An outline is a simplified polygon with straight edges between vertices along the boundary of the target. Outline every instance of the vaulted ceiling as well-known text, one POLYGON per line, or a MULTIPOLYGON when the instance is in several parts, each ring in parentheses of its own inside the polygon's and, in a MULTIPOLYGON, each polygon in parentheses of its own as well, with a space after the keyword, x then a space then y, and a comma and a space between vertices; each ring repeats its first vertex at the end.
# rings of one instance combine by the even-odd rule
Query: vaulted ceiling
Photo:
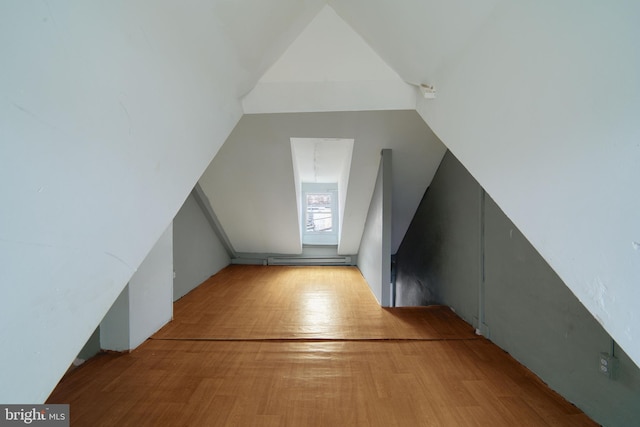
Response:
MULTIPOLYGON (((604 3, 570 0, 561 2, 455 1, 274 0, 155 2, 151 9, 147 2, 134 0, 120 3, 3 2, 0 6, 0 52, 6 60, 0 70, 0 192, 3 202, 0 226, 1 281, 8 304, 0 311, 1 383, 21 385, 8 392, 0 389, 0 400, 7 402, 43 400, 168 224, 244 113, 296 113, 415 109, 439 139, 456 155, 585 305, 637 364, 640 360, 640 287, 636 284, 640 269, 640 200, 637 184, 640 180, 640 103, 639 4, 622 0, 604 3), (355 47, 362 59, 380 58, 371 82, 357 78, 368 74, 353 63, 337 77, 320 63, 307 70, 313 51, 297 50, 300 45, 322 47, 314 20, 334 13, 362 42, 335 47, 339 53, 355 47), (411 84, 435 84, 437 99, 423 100, 411 84), (296 73, 304 68, 312 81, 296 73)), ((331 60, 330 50, 317 57, 331 60)))

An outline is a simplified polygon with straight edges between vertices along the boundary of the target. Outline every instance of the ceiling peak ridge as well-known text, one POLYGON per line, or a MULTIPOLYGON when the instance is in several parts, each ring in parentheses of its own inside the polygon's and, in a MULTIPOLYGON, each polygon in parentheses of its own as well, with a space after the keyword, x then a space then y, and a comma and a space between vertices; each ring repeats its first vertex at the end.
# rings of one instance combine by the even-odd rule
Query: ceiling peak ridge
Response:
POLYGON ((285 51, 262 76, 256 85, 243 99, 244 112, 248 114, 263 113, 342 111, 385 110, 415 110, 417 89, 403 80, 401 76, 381 58, 378 54, 353 27, 337 14, 330 4, 326 3, 317 14, 285 51))

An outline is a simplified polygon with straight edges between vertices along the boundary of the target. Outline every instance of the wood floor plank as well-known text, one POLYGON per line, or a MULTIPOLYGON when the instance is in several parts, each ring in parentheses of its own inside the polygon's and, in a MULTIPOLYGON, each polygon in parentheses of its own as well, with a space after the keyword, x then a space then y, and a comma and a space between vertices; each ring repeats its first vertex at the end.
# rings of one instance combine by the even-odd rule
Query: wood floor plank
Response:
POLYGON ((257 267, 231 266, 177 303, 175 321, 130 354, 105 354, 97 356, 66 376, 50 396, 48 403, 70 403, 72 426, 495 426, 531 425, 572 426, 596 426, 583 413, 546 387, 537 377, 492 343, 473 334, 473 330, 446 307, 397 309, 380 309, 357 270, 346 268, 257 267))

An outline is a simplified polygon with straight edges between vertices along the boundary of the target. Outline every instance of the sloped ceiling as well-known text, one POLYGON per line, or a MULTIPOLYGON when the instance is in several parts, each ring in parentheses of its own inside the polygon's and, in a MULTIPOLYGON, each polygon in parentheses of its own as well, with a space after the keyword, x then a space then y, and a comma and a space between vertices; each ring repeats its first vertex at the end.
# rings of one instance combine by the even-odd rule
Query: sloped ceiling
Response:
POLYGON ((338 250, 340 254, 357 254, 378 168, 381 148, 393 149, 393 224, 392 249, 395 254, 424 192, 430 182, 445 152, 445 148, 415 111, 370 111, 363 112, 301 113, 244 115, 201 178, 200 183, 235 250, 239 252, 297 254, 301 252, 300 235, 290 141, 290 137, 319 138, 353 138, 354 144, 346 201, 344 208, 342 233, 338 250))
POLYGON ((170 223, 198 179, 242 115, 241 98, 251 88, 322 7, 324 1, 275 0, 156 2, 133 1, 121 2, 0 2, 0 55, 6 59, 0 69, 0 193, 2 204, 0 226, 0 281, 5 302, 0 313, 0 401, 4 403, 41 402, 46 398, 151 248, 170 223))
POLYGON ((407 83, 328 5, 321 10, 284 53, 265 73, 253 89, 243 98, 243 107, 246 113, 345 111, 415 109, 415 88, 407 83))
POLYGON ((640 365, 640 311, 636 308, 640 297, 640 222, 637 215, 640 210, 640 123, 640 84, 640 52, 635 41, 640 40, 640 3, 624 1, 602 3, 573 0, 558 2, 462 1, 442 2, 413 0, 374 3, 364 0, 332 0, 328 2, 406 81, 434 84, 438 93, 436 101, 418 100, 417 110, 434 131, 496 201, 587 308, 636 363, 640 365))
POLYGON ((328 0, 328 4, 406 81, 415 84, 437 84, 433 80, 435 72, 456 59, 458 55, 472 43, 475 36, 483 27, 501 0, 484 0, 478 1, 458 0, 444 1, 406 0, 391 2, 376 2, 374 6, 368 0, 328 0))
MULTIPOLYGON (((0 402, 38 402, 45 398, 174 215, 242 114, 241 100, 323 6, 323 0, 155 1, 151 13, 148 2, 134 0, 124 3, 0 2, 0 52, 6 60, 0 69, 1 187, 0 251, 6 304, 0 312, 0 384, 0 402)), ((420 115, 480 182, 597 319, 635 361, 640 363, 640 285, 640 235, 638 183, 640 179, 640 85, 640 56, 636 41, 640 39, 640 3, 628 1, 586 2, 581 0, 525 2, 404 0, 400 1, 330 0, 335 11, 405 82, 434 84, 439 91, 436 102, 417 100, 420 115)))
MULTIPOLYGON (((200 41, 204 44, 202 48, 205 52, 212 43, 222 43, 233 57, 235 67, 234 74, 229 76, 229 83, 236 87, 238 96, 242 97, 255 86, 257 80, 281 55, 318 14, 325 2, 321 0, 273 0, 265 1, 253 0, 231 1, 221 1, 201 2, 210 6, 207 16, 215 20, 214 26, 219 29, 220 33, 216 41, 205 35, 200 41)), ((183 28, 187 28, 193 24, 193 16, 187 16, 183 28)), ((180 17, 182 8, 176 6, 175 11, 180 17)))

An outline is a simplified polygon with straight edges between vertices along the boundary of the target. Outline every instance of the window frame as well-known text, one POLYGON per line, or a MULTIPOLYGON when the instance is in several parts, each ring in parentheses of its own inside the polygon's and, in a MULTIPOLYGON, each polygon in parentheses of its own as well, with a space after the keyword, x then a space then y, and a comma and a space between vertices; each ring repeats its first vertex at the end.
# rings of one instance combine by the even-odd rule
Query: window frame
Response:
POLYGON ((338 194, 338 183, 302 183, 302 187, 301 194, 302 198, 301 209, 301 232, 303 245, 338 245, 339 227, 338 194), (331 231, 311 231, 307 230, 307 217, 308 211, 307 194, 331 194, 331 200, 330 208, 331 212, 331 231))

